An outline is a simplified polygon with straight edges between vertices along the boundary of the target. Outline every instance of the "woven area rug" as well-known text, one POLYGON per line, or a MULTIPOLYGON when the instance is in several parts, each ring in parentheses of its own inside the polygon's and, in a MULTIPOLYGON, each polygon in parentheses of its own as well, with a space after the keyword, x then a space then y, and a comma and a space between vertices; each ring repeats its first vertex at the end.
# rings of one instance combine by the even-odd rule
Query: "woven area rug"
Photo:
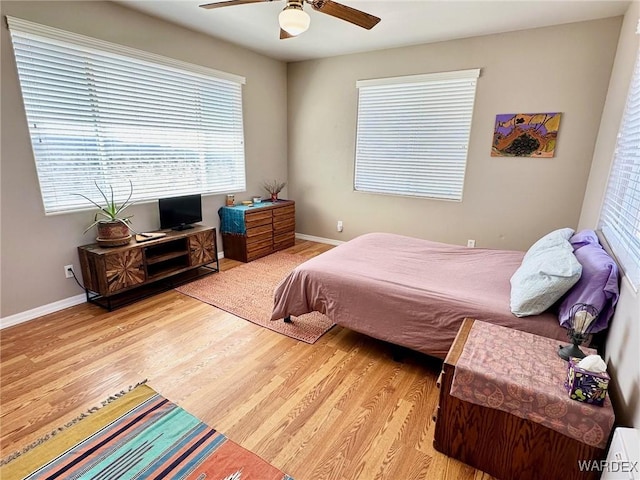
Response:
POLYGON ((251 452, 241 447, 157 393, 146 385, 140 385, 111 403, 14 459, 0 468, 0 479, 118 479, 129 478, 233 480, 294 480, 251 452))
POLYGON ((270 322, 273 305, 273 293, 280 281, 298 265, 308 258, 301 255, 279 252, 270 255, 225 271, 214 274, 176 288, 177 291, 219 308, 261 326, 307 343, 313 343, 331 328, 334 324, 329 318, 322 314, 314 312, 293 318, 293 323, 286 323, 281 320, 270 322))

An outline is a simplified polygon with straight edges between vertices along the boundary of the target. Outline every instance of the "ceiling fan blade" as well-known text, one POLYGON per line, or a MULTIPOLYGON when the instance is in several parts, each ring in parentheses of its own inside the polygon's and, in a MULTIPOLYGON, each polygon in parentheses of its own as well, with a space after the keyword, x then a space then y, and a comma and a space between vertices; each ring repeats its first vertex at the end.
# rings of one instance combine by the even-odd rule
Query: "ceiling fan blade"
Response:
POLYGON ((380 20, 380 18, 367 13, 339 3, 329 0, 308 0, 314 9, 321 12, 338 18, 359 26, 368 30, 374 27, 380 20))
POLYGON ((224 0, 226 1, 221 1, 213 3, 205 4, 200 5, 201 8, 212 9, 221 7, 238 5, 254 3, 258 3, 268 1, 274 1, 272 0, 224 0))
POLYGON ((292 38, 295 37, 284 30, 284 29, 280 28, 280 39, 285 39, 292 38))

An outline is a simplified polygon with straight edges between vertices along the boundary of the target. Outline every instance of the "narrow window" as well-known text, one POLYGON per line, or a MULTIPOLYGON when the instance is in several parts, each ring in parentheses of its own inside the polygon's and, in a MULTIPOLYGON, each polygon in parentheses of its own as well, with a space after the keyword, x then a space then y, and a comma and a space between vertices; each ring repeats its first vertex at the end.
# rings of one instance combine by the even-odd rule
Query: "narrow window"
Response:
POLYGON ((623 270, 636 290, 640 285, 640 127, 640 56, 636 63, 619 132, 607 189, 601 213, 599 226, 623 270))

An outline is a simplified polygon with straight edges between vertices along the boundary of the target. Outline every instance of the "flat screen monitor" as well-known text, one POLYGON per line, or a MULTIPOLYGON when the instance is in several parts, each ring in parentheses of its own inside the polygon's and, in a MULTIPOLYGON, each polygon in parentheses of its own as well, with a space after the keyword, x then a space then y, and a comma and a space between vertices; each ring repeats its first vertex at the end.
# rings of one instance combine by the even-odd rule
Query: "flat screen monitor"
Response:
POLYGON ((181 230, 193 228, 191 224, 202 221, 202 207, 200 194, 159 199, 159 212, 161 229, 168 229, 181 230))

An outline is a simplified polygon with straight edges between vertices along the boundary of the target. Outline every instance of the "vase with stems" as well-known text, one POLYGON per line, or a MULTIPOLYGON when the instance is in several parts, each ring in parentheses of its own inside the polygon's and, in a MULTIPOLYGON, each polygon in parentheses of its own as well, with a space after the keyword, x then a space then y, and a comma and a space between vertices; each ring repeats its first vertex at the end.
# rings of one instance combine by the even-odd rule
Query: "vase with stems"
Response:
POLYGON ((277 180, 269 181, 263 183, 263 187, 270 195, 271 202, 278 202, 278 195, 282 189, 286 186, 286 182, 282 182, 277 180))

